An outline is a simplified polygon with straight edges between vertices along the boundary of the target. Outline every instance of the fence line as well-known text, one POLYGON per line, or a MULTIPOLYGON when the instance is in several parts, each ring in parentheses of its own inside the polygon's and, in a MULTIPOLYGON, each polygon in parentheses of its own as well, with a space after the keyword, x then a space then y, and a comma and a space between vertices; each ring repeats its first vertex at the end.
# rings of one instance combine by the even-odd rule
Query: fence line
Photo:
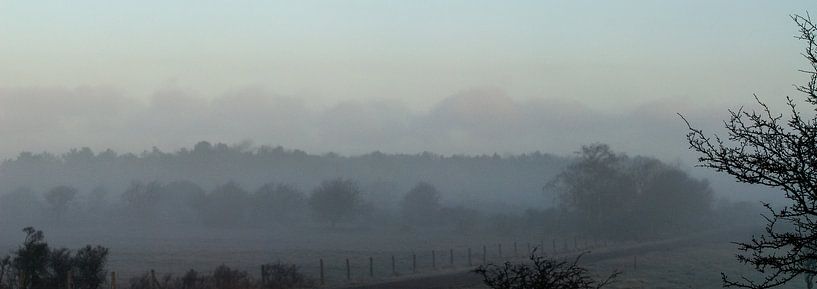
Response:
MULTIPOLYGON (((358 261, 354 262, 347 256, 344 260, 345 282, 331 276, 338 276, 331 274, 332 269, 337 267, 328 266, 324 258, 319 258, 318 263, 319 271, 317 283, 321 286, 326 286, 331 283, 336 285, 353 283, 366 280, 362 262, 358 261)), ((402 259, 394 253, 377 258, 373 255, 368 255, 368 280, 383 279, 401 275, 398 264, 407 262, 405 258, 402 259), (376 270, 376 264, 387 264, 386 258, 390 258, 390 274, 385 274, 383 270, 376 270), (375 262, 377 259, 382 261, 375 262)), ((430 264, 425 262, 426 266, 431 265, 431 270, 425 272, 433 272, 443 268, 453 269, 474 268, 472 248, 463 246, 458 249, 448 248, 448 267, 444 266, 438 269, 436 249, 431 249, 430 264), (456 258, 457 251, 465 253, 465 258, 456 258), (459 264, 456 260, 463 263, 459 264)), ((543 249, 544 241, 539 242, 539 247, 531 247, 532 242, 526 242, 526 255, 520 256, 519 252, 519 242, 512 242, 514 252, 513 256, 504 256, 502 250, 503 243, 496 243, 495 252, 489 252, 487 245, 482 245, 482 266, 487 265, 491 262, 501 262, 528 257, 532 254, 545 254, 543 249)), ((573 242, 574 248, 568 248, 568 238, 562 238, 565 247, 561 253, 557 251, 557 238, 553 238, 551 244, 553 254, 563 253, 567 254, 574 253, 591 248, 589 238, 583 238, 584 247, 580 246, 579 238, 574 235, 573 242)), ((411 263, 410 274, 419 274, 424 266, 419 266, 417 253, 410 253, 411 263)), ((262 285, 270 281, 270 267, 266 264, 260 266, 262 285)), ((155 270, 151 269, 149 273, 150 283, 153 288, 160 288, 160 284, 157 278, 155 270)), ((110 271, 110 289, 117 289, 117 275, 116 271, 110 271)), ((74 282, 72 270, 67 275, 66 288, 73 289, 74 282)), ((607 246, 608 240, 601 242, 597 239, 593 240, 594 247, 607 246)), ((633 270, 637 269, 637 257, 633 255, 633 270)))

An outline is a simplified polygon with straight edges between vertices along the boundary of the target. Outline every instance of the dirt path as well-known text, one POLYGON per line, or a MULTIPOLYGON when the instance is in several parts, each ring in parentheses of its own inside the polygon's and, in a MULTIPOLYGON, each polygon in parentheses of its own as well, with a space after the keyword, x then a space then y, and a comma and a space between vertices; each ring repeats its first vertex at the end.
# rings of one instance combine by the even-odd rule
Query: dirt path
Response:
MULTIPOLYGON (((729 238, 737 231, 745 232, 745 229, 734 229, 736 230, 722 231, 702 234, 687 238, 663 241, 616 248, 614 249, 602 249, 587 253, 582 259, 582 263, 591 263, 606 260, 627 257, 648 252, 676 250, 674 249, 697 246, 709 242, 728 242, 729 238)), ((375 284, 359 285, 343 287, 345 289, 455 289, 488 288, 483 285, 481 276, 466 270, 460 272, 444 274, 433 276, 427 276, 375 284)), ((576 254, 560 255, 559 258, 574 258, 576 254)))

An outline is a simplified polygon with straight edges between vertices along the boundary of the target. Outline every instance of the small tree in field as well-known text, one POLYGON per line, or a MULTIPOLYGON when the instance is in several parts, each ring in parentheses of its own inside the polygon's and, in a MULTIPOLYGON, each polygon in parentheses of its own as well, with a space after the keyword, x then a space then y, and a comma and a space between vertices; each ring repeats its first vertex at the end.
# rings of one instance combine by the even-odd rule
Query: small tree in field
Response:
POLYGON ((436 221, 441 209, 440 200, 440 193, 433 185, 424 182, 420 182, 405 195, 401 203, 401 212, 404 220, 411 224, 420 225, 426 225, 431 224, 436 221))
POLYGON ((69 205, 75 198, 78 193, 76 189, 68 186, 59 186, 52 189, 45 195, 45 199, 55 214, 56 218, 62 218, 68 210, 69 205))
POLYGON ((339 221, 349 220, 356 216, 361 203, 360 196, 360 191, 356 182, 351 180, 339 179, 333 179, 335 180, 323 181, 319 187, 314 190, 309 199, 309 205, 312 210, 314 216, 317 220, 330 223, 333 228, 339 221))
POLYGON ((698 152, 701 165, 726 173, 745 183, 758 184, 780 189, 788 201, 785 206, 773 208, 770 204, 764 204, 770 213, 765 216, 767 223, 762 234, 752 238, 751 242, 738 243, 738 261, 750 265, 764 277, 760 280, 753 280, 744 277, 737 280, 722 274, 724 285, 746 288, 769 288, 782 285, 804 274, 808 283, 812 283, 809 277, 817 273, 817 199, 817 118, 815 114, 817 108, 817 27, 808 16, 793 15, 792 19, 799 27, 799 39, 805 42, 806 48, 803 54, 808 62, 809 68, 803 71, 811 77, 805 85, 797 86, 797 90, 805 94, 805 100, 811 110, 807 113, 799 110, 792 99, 788 98, 788 112, 786 116, 773 112, 760 98, 755 98, 760 107, 760 111, 747 111, 741 108, 730 112, 730 118, 725 123, 727 137, 709 136, 689 125, 688 140, 692 150, 698 152))

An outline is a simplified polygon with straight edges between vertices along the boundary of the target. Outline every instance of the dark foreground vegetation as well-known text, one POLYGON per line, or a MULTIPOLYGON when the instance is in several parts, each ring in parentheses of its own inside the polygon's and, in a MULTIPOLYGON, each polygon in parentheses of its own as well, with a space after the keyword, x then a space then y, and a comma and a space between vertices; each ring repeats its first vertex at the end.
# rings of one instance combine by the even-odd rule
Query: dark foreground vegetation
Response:
POLYGON ((506 262, 501 265, 491 264, 477 267, 474 272, 481 275, 485 284, 492 289, 600 289, 610 284, 621 274, 617 270, 607 277, 599 280, 593 276, 589 270, 579 265, 582 254, 571 261, 553 259, 538 255, 533 252, 528 263, 518 263, 506 262))
POLYGON ((808 69, 800 70, 808 75, 808 82, 794 87, 805 96, 803 100, 808 109, 802 110, 793 99, 787 97, 787 115, 774 111, 756 96, 757 110, 741 108, 730 112, 730 118, 725 122, 726 136, 710 136, 689 124, 688 141, 692 150, 698 153, 701 165, 730 175, 741 182, 778 189, 787 201, 782 205, 764 204, 767 210, 764 216, 766 223, 763 231, 749 242, 738 242, 738 261, 752 267, 761 277, 753 278, 722 275, 724 286, 757 289, 774 288, 802 278, 807 288, 813 288, 817 269, 817 179, 814 174, 817 169, 817 117, 813 114, 817 106, 817 26, 807 13, 806 16, 795 15, 791 17, 799 29, 796 39, 804 42, 805 48, 802 54, 807 61, 808 69))
POLYGON ((300 272, 297 266, 277 263, 264 265, 265 273, 260 279, 253 277, 245 271, 236 270, 224 265, 215 268, 211 274, 205 274, 192 270, 180 276, 169 274, 158 277, 152 272, 148 272, 139 277, 132 278, 129 283, 131 289, 153 289, 157 288, 168 289, 279 289, 302 288, 313 288, 315 283, 300 272))
POLYGON ((26 234, 23 244, 9 256, 4 257, 0 263, 0 289, 41 289, 68 288, 70 283, 71 288, 82 289, 99 289, 106 281, 106 275, 105 266, 109 252, 107 248, 100 246, 87 246, 75 251, 64 248, 51 248, 46 242, 42 231, 28 227, 23 230, 26 234))
MULTIPOLYGON (((106 266, 109 252, 108 248, 88 245, 75 251, 64 248, 50 248, 42 231, 28 227, 22 230, 26 235, 22 244, 9 255, 0 260, 0 289, 53 289, 57 288, 76 289, 88 289, 109 288, 116 283, 115 274, 109 278, 106 266)), ((311 288, 316 283, 300 272, 296 265, 276 263, 262 266, 263 270, 261 278, 255 278, 246 272, 233 269, 225 265, 221 265, 208 274, 191 270, 180 276, 169 274, 158 276, 152 270, 140 276, 131 278, 128 282, 119 283, 120 288, 143 289, 277 289, 300 288, 311 288), (126 283, 130 287, 123 287, 126 283)))

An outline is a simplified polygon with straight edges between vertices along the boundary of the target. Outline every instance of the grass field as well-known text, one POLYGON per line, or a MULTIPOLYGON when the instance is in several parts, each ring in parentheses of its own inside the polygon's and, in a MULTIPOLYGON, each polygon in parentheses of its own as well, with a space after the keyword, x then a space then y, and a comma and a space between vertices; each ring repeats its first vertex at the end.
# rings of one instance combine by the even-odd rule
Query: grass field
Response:
MULTIPOLYGON (((326 281, 330 288, 358 284, 371 284, 449 274, 469 270, 467 252, 471 247, 473 265, 482 264, 482 247, 486 246, 489 262, 500 262, 514 255, 513 244, 515 240, 498 236, 465 236, 442 232, 438 234, 394 231, 389 232, 362 230, 356 233, 342 230, 311 233, 271 230, 257 230, 147 231, 109 231, 93 229, 83 232, 55 229, 46 230, 46 238, 52 246, 77 248, 85 244, 100 244, 111 248, 109 270, 116 271, 123 281, 153 269, 159 274, 181 274, 190 269, 207 272, 221 264, 245 270, 255 275, 259 274, 261 264, 280 262, 298 264, 307 275, 317 279, 319 275, 319 260, 324 259, 326 281), (345 261, 348 257, 351 267, 351 280, 347 282, 345 261), (369 274, 369 257, 374 261, 374 277, 369 274), (412 256, 416 256, 417 272, 413 273, 412 256), (499 258, 498 243, 503 243, 503 257, 499 258), (395 257, 396 276, 392 271, 391 256, 395 257), (454 266, 451 265, 450 252, 454 249, 454 266), (436 270, 432 261, 432 249, 436 256, 436 270)), ((731 240, 749 237, 749 233, 744 232, 701 237, 692 241, 674 242, 612 244, 606 248, 595 247, 582 262, 597 274, 608 274, 616 269, 624 272, 612 288, 721 288, 720 271, 732 275, 752 273, 750 268, 737 263, 734 257, 736 250, 731 240)), ((517 238, 517 256, 525 256, 529 241, 533 248, 542 242, 550 255, 552 238, 538 236, 527 238, 517 238)), ((0 250, 8 251, 17 246, 23 235, 15 237, 6 235, 0 239, 0 250)), ((572 238, 557 238, 558 250, 563 250, 565 245, 572 247, 572 238)), ((802 288, 804 283, 799 279, 785 288, 802 288)))

